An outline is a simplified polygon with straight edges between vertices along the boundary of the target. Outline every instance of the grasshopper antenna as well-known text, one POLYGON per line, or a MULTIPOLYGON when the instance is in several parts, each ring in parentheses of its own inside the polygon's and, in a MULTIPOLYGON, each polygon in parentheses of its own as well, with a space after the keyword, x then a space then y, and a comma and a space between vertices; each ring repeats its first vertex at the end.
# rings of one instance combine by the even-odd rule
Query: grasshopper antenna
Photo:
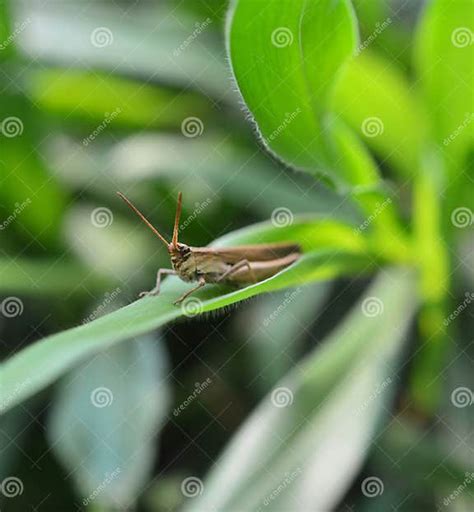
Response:
POLYGON ((172 244, 175 248, 176 246, 177 248, 178 240, 179 222, 181 214, 182 208, 182 194, 183 193, 179 192, 178 197, 176 213, 174 227, 173 231, 172 244))
POLYGON ((166 240, 158 231, 146 218, 131 202, 131 201, 127 199, 125 195, 118 191, 117 190, 117 195, 138 215, 141 219, 168 248, 169 244, 166 240))

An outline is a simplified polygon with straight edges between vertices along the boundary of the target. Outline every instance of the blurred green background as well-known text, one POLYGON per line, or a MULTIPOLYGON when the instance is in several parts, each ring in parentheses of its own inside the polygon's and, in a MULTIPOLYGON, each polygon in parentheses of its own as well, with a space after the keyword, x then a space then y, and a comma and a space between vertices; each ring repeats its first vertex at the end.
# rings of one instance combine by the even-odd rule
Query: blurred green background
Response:
MULTIPOLYGON (((164 249, 114 195, 118 189, 127 194, 167 237, 172 230, 177 192, 184 192, 181 241, 197 246, 205 245, 226 233, 276 216, 280 211, 335 219, 356 227, 364 220, 351 196, 338 193, 325 181, 288 169, 265 151, 246 117, 227 63, 224 32, 227 2, 223 0, 71 1, 0 1, 0 122, 0 293, 4 306, 9 300, 13 313, 0 315, 0 353, 3 361, 43 337, 90 321, 134 301, 139 291, 151 288, 157 268, 170 266, 164 249)), ((371 279, 363 275, 265 295, 213 315, 190 318, 105 350, 77 366, 61 380, 0 416, 0 505, 5 511, 93 510, 179 511, 206 489, 207 471, 220 469, 216 461, 255 408, 290 370, 304 367, 303 359, 339 324, 367 288, 371 279)), ((324 474, 341 476, 341 481, 325 490, 335 511, 387 511, 474 510, 474 406, 453 406, 452 393, 458 388, 474 389, 473 308, 469 301, 458 317, 449 357, 439 377, 442 396, 437 412, 428 419, 411 405, 407 390, 412 360, 422 328, 411 326, 402 365, 364 396, 354 412, 343 399, 331 406, 343 410, 346 423, 338 436, 327 436, 313 458, 324 461, 324 474), (381 395, 385 398, 376 414, 378 428, 355 455, 350 448, 359 446, 358 425, 381 395), (368 477, 383 482, 383 492, 360 493, 368 477)), ((391 63, 387 73, 402 73, 412 80, 414 32, 424 1, 354 1, 364 41, 388 17, 391 25, 370 43, 373 54, 391 63)), ((473 287, 472 232, 464 231, 452 244, 457 273, 449 301, 457 307, 473 287)), ((411 154, 389 150, 383 146, 373 148, 383 173, 390 178, 411 166, 411 154)), ((400 188, 402 218, 410 217, 408 185, 400 188)), ((313 449, 302 438, 287 447, 287 455, 313 449)), ((459 204, 471 204, 472 183, 458 193, 466 196, 459 204)), ((412 141, 423 128, 406 124, 412 141)), ((260 510, 280 510, 269 497, 260 510)), ((281 472, 289 487, 299 476, 281 472)), ((292 509, 299 510, 296 489, 292 509)), ((314 484, 324 480, 316 471, 314 484)), ((242 453, 254 449, 242 443, 242 453)))

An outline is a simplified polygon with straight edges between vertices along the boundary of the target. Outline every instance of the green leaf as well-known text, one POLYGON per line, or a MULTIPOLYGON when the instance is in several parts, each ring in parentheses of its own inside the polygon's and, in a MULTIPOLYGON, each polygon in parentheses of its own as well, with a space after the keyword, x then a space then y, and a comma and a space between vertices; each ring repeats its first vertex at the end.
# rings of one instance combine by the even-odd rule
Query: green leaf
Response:
POLYGON ((209 118, 211 110, 209 104, 200 96, 182 91, 176 92, 165 88, 106 74, 102 72, 89 72, 59 69, 46 69, 33 72, 29 77, 29 95, 40 107, 68 119, 72 117, 85 119, 96 124, 95 129, 101 130, 119 126, 153 128, 179 128, 186 118, 197 117, 202 120, 209 118))
POLYGON ((148 337, 132 340, 98 354, 69 373, 61 383, 49 419, 48 438, 53 451, 71 476, 82 499, 91 503, 124 508, 133 506, 138 494, 147 483, 154 462, 155 436, 165 421, 170 403, 170 391, 166 380, 168 365, 160 340, 148 337))
POLYGON ((389 397, 393 396, 399 356, 406 340, 406 334, 416 307, 416 298, 412 273, 402 269, 386 272, 368 291, 364 299, 356 305, 348 317, 326 341, 292 370, 261 403, 233 439, 209 477, 204 483, 202 497, 189 503, 188 511, 209 510, 256 510, 269 504, 271 510, 333 510, 359 470, 371 441, 376 425, 389 397))
POLYGON ((27 57, 43 64, 53 63, 73 67, 108 70, 115 74, 131 75, 141 79, 187 88, 201 89, 216 97, 228 99, 229 86, 223 55, 219 48, 219 40, 215 36, 213 22, 209 24, 206 19, 199 20, 196 27, 194 19, 185 15, 178 6, 162 2, 158 5, 149 3, 124 10, 117 5, 109 2, 92 3, 86 8, 73 2, 64 2, 59 9, 56 3, 40 6, 31 3, 19 5, 15 11, 19 20, 30 19, 29 29, 18 35, 17 44, 27 57), (68 39, 69 44, 63 44, 68 39))
POLYGON ((341 73, 341 79, 337 82, 332 102, 332 107, 382 160, 387 161, 395 172, 403 178, 412 177, 418 168, 421 149, 426 135, 426 122, 408 82, 401 72, 395 68, 385 59, 366 49, 344 67, 341 73))
POLYGON ((304 169, 312 173, 327 172, 338 182, 340 177, 331 168, 334 162, 326 147, 327 137, 324 117, 327 111, 327 102, 342 64, 350 55, 355 46, 356 36, 355 19, 349 2, 345 0, 317 0, 310 2, 303 0, 238 0, 229 19, 228 30, 229 53, 234 74, 242 96, 255 120, 265 143, 279 158, 296 168, 304 169))
POLYGON ((49 295, 72 295, 76 293, 89 293, 93 290, 105 290, 110 281, 76 262, 60 258, 43 260, 39 259, 11 258, 0 258, 0 293, 17 293, 32 296, 45 297, 49 295))
POLYGON ((330 221, 295 221, 290 226, 276 228, 268 223, 253 226, 226 236, 217 241, 216 246, 296 240, 300 243, 305 253, 295 264, 269 279, 237 290, 224 286, 209 286, 198 292, 180 308, 172 304, 184 291, 189 290, 189 285, 176 278, 166 279, 159 297, 150 297, 135 302, 113 313, 83 325, 46 338, 28 347, 2 364, 0 372, 0 388, 2 395, 0 402, 6 404, 5 410, 48 385, 79 361, 120 341, 145 333, 177 318, 215 310, 262 293, 300 285, 313 281, 325 281, 341 275, 370 270, 373 260, 366 255, 364 241, 352 228, 330 221), (38 366, 42 368, 41 372, 37 371, 38 366))
POLYGON ((433 125, 433 138, 443 149, 446 156, 446 164, 451 174, 459 172, 459 166, 466 155, 467 150, 473 147, 474 131, 474 52, 474 5, 472 0, 434 0, 427 4, 418 31, 416 59, 417 69, 433 125))

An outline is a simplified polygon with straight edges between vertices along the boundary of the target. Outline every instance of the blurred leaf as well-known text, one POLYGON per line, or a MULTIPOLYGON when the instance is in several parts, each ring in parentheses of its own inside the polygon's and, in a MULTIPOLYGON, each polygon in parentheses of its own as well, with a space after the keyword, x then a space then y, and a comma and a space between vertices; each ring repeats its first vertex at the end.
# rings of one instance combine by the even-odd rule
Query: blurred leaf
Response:
POLYGON ((107 195, 121 183, 127 188, 132 184, 141 184, 148 190, 150 183, 167 181, 171 188, 177 182, 181 183, 185 205, 203 198, 217 199, 224 198, 238 207, 252 211, 265 218, 271 215, 276 205, 287 208, 295 214, 301 213, 324 214, 347 222, 360 223, 362 218, 347 196, 339 195, 303 174, 280 170, 271 160, 260 153, 238 145, 225 132, 216 132, 210 135, 206 134, 192 140, 183 136, 164 134, 144 134, 127 137, 110 148, 100 146, 83 148, 69 139, 58 139, 51 149, 51 160, 58 176, 71 187, 82 189, 94 178, 95 188, 107 195), (268 193, 273 200, 266 200, 268 193))
POLYGON ((172 304, 182 293, 189 289, 189 285, 176 278, 166 279, 159 297, 149 297, 135 302, 113 313, 84 325, 46 338, 26 348, 3 364, 0 371, 0 389, 3 395, 8 398, 8 408, 20 402, 52 382, 69 368, 86 357, 106 348, 112 344, 147 332, 182 316, 190 316, 215 310, 265 292, 302 285, 309 282, 330 280, 341 275, 365 272, 372 268, 373 259, 364 253, 364 244, 352 229, 332 221, 296 221, 290 226, 278 228, 264 223, 228 235, 216 242, 220 246, 296 240, 300 243, 305 253, 297 262, 278 274, 261 282, 239 289, 232 289, 227 286, 209 286, 195 294, 179 308, 172 304), (27 380, 29 384, 17 390, 18 383, 27 380), (39 367, 43 368, 41 372, 34 371, 39 367))
POLYGON ((170 401, 170 393, 167 380, 168 363, 160 341, 149 337, 142 337, 109 349, 74 369, 60 384, 57 398, 54 403, 48 430, 49 441, 52 449, 73 479, 82 499, 112 507, 126 508, 134 505, 138 495, 147 482, 154 463, 155 436, 165 421, 170 401))
POLYGON ((30 97, 43 109, 60 115, 64 118, 79 117, 99 124, 96 128, 100 130, 105 129, 109 126, 132 126, 148 128, 179 128, 185 119, 194 116, 204 119, 209 118, 211 111, 210 104, 199 95, 180 91, 173 91, 162 87, 98 72, 88 72, 79 70, 45 69, 32 73, 28 80, 30 97))
POLYGON ((329 287, 325 282, 320 284, 292 289, 270 295, 254 305, 252 309, 245 312, 245 316, 236 318, 239 325, 238 329, 245 331, 241 338, 249 340, 248 346, 250 364, 253 368, 256 375, 248 385, 257 387, 265 392, 281 378, 299 358, 301 353, 301 345, 310 335, 310 326, 321 313, 320 309, 328 295, 329 287))
POLYGON ((356 37, 355 19, 349 2, 345 0, 316 0, 310 3, 302 0, 237 0, 230 19, 228 34, 229 51, 234 74, 243 97, 258 126, 265 143, 277 156, 290 165, 307 170, 313 174, 321 172, 330 174, 331 178, 339 182, 342 178, 332 168, 332 157, 327 150, 324 115, 327 111, 327 102, 335 79, 338 75, 341 66, 351 53, 355 45, 356 37))
POLYGON ((103 290, 111 282, 74 261, 66 260, 62 258, 50 259, 0 258, 0 293, 7 293, 14 292, 27 295, 45 296, 52 295, 62 295, 67 296, 79 293, 89 292, 93 290, 103 290))
POLYGON ((66 243, 82 262, 93 272, 106 278, 121 281, 124 276, 130 276, 140 272, 149 258, 156 257, 157 253, 164 255, 160 248, 146 230, 141 229, 129 219, 125 220, 114 214, 112 210, 105 206, 94 206, 82 203, 70 210, 65 218, 64 228, 66 243))
POLYGON ((31 19, 31 24, 28 31, 23 31, 18 40, 19 47, 30 59, 44 63, 50 62, 71 67, 109 70, 115 73, 131 75, 142 79, 185 88, 189 87, 205 91, 220 99, 232 99, 222 51, 213 33, 213 26, 204 19, 197 25, 177 7, 168 6, 163 2, 128 5, 126 9, 115 3, 89 3, 86 10, 79 2, 54 2, 40 6, 33 3, 20 3, 16 9, 16 19, 31 19))
POLYGON ((364 300, 356 305, 350 315, 324 343, 288 374, 254 412, 236 435, 204 485, 203 496, 189 504, 188 510, 256 510, 263 506, 271 505, 271 510, 334 510, 362 463, 388 395, 392 395, 394 390, 376 393, 378 388, 392 381, 416 304, 413 275, 405 270, 395 270, 385 273, 368 291, 364 300), (379 314, 365 314, 369 300, 379 314))
POLYGON ((434 0, 427 4, 418 31, 416 62, 419 76, 433 125, 433 136, 446 154, 446 165, 451 175, 460 173, 459 167, 469 147, 473 147, 474 127, 474 64, 474 6, 472 0, 434 0))
POLYGON ((41 153, 41 146, 47 136, 47 125, 39 125, 41 113, 25 100, 5 95, 0 104, 0 122, 2 126, 0 133, 1 148, 0 173, 0 210, 1 214, 0 225, 1 231, 18 231, 31 245, 33 240, 50 245, 58 242, 59 229, 65 202, 65 195, 58 185, 41 153))
POLYGON ((416 100, 405 77, 388 61, 366 49, 344 67, 336 86, 332 103, 334 111, 338 113, 382 160, 387 161, 402 178, 412 177, 419 165, 419 157, 425 137, 426 124, 416 100))

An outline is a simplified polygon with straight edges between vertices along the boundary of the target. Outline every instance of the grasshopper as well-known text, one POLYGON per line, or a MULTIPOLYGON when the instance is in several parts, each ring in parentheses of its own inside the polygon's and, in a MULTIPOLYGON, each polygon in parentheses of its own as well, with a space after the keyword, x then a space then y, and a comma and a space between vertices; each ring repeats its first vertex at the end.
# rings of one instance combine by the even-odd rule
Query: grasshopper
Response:
POLYGON ((159 269, 157 273, 156 284, 152 290, 140 293, 140 297, 159 295, 162 277, 166 275, 176 275, 185 282, 197 282, 197 285, 185 293, 173 303, 178 306, 190 295, 208 283, 223 283, 238 286, 248 285, 269 278, 296 261, 301 255, 301 249, 299 245, 294 243, 285 243, 263 244, 221 248, 203 247, 194 247, 178 242, 179 223, 182 209, 182 193, 178 194, 177 206, 173 231, 172 241, 168 242, 138 209, 120 192, 116 193, 138 216, 166 246, 172 263, 172 269, 164 268, 159 269))

